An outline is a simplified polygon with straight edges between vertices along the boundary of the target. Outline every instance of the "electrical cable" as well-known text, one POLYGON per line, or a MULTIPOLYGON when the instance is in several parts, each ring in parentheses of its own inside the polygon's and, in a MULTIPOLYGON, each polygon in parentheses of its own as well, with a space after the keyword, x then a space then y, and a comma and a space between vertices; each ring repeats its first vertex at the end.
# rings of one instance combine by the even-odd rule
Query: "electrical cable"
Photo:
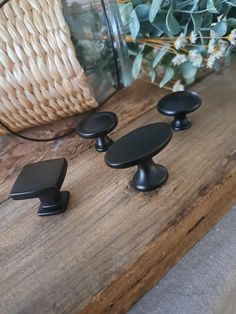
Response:
POLYGON ((7 131, 13 135, 26 140, 37 142, 47 142, 61 139, 72 134, 76 132, 76 129, 74 128, 67 132, 61 135, 51 138, 43 139, 33 138, 19 134, 19 133, 12 130, 7 126, 0 120, 0 125, 4 127, 7 131))
POLYGON ((4 1, 0 2, 0 8, 2 8, 5 4, 9 2, 11 0, 2 0, 4 1))

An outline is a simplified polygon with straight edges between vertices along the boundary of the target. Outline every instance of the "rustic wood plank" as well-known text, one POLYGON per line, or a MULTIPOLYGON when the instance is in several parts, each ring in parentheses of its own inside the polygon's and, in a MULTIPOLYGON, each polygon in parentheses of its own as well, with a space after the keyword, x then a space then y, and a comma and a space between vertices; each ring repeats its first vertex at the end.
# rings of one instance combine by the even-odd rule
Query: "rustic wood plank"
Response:
MULTIPOLYGON (((11 137, 1 138, 1 165, 0 256, 0 288, 1 296, 0 313, 123 313, 146 291, 165 274, 168 269, 218 220, 236 199, 235 191, 236 181, 236 112, 235 108, 236 94, 233 74, 236 69, 235 61, 231 68, 226 69, 221 75, 212 75, 195 85, 194 89, 202 95, 204 104, 201 109, 192 115, 193 127, 185 132, 175 133, 172 141, 156 160, 167 166, 170 176, 168 182, 159 190, 145 194, 136 192, 128 185, 134 169, 116 170, 108 168, 104 163, 102 154, 97 154, 91 146, 92 142, 84 141, 75 136, 54 143, 40 144, 29 144, 11 137), (10 187, 21 167, 30 161, 58 157, 65 156, 69 161, 68 173, 63 188, 71 191, 71 199, 69 208, 63 215, 40 218, 36 216, 38 201, 34 200, 15 202, 7 199, 10 187)), ((121 91, 107 102, 102 109, 116 111, 120 120, 119 126, 113 134, 114 140, 137 126, 156 121, 168 121, 168 119, 158 114, 153 107, 161 93, 155 86, 138 81, 132 88, 121 91)), ((73 125, 75 118, 65 123, 73 125)), ((33 134, 35 129, 26 133, 33 134)))

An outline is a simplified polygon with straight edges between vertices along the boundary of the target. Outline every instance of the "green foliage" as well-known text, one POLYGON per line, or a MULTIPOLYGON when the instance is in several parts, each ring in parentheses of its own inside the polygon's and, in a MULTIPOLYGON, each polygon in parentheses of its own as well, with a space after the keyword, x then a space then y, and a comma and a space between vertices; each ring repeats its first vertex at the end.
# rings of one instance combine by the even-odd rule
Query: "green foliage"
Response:
POLYGON ((221 21, 217 23, 213 28, 214 31, 218 37, 221 37, 225 35, 227 31, 227 23, 225 21, 221 21))
POLYGON ((163 87, 164 86, 173 78, 174 74, 175 73, 173 68, 172 67, 168 67, 168 65, 165 70, 164 76, 163 77, 160 83, 160 87, 163 87))
POLYGON ((139 32, 140 28, 140 23, 137 15, 136 10, 133 10, 130 15, 129 20, 129 27, 131 35, 133 40, 135 41, 136 38, 139 32))
POLYGON ((149 19, 151 23, 154 21, 157 14, 161 7, 163 0, 153 0, 150 8, 149 15, 149 19))
MULTIPOLYGON (((126 28, 128 26, 129 22, 129 18, 131 13, 133 9, 133 7, 132 3, 128 2, 129 3, 121 4, 120 5, 119 10, 120 8, 120 13, 122 21, 121 21, 124 27, 126 28)), ((131 27, 132 29, 132 26, 131 27)))
POLYGON ((142 54, 140 53, 135 57, 132 69, 132 74, 135 80, 138 77, 141 69, 142 61, 142 54))
POLYGON ((94 10, 84 10, 79 4, 73 3, 67 10, 65 17, 66 20, 71 32, 71 37, 76 51, 77 57, 87 74, 96 70, 100 72, 105 71, 110 71, 109 67, 113 53, 108 42, 104 42, 95 34, 100 34, 104 32, 105 26, 101 25, 99 14, 94 10))
POLYGON ((170 47, 170 45, 168 44, 164 44, 157 53, 153 60, 152 65, 152 66, 154 69, 163 58, 167 53, 170 47))
POLYGON ((120 11, 122 21, 127 21, 127 16, 129 13, 129 23, 125 22, 126 29, 127 41, 132 47, 130 57, 134 60, 132 73, 135 79, 140 72, 142 63, 148 64, 150 71, 150 77, 153 81, 159 76, 159 84, 162 88, 172 80, 181 80, 186 84, 192 83, 203 67, 217 68, 219 58, 225 59, 226 63, 229 63, 232 47, 234 44, 234 40, 236 25, 236 0, 228 0, 224 1, 218 0, 123 0, 124 4, 118 4, 120 11), (141 44, 150 47, 152 51, 143 49, 143 53, 138 53, 141 44), (182 57, 178 54, 186 54, 187 61, 182 57), (128 9, 128 14, 124 9, 125 5, 128 9), (232 36, 229 39, 230 31, 232 36), (172 61, 174 58, 174 65, 172 61))
POLYGON ((193 83, 197 73, 197 68, 193 66, 191 62, 189 61, 186 62, 180 65, 180 68, 181 74, 184 79, 187 85, 193 83))

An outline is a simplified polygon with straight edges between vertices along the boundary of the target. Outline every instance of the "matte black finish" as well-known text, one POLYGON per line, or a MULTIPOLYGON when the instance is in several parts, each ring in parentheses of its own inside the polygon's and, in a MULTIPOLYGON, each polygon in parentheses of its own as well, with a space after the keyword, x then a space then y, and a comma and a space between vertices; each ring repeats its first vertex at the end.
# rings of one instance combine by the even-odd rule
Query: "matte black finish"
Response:
POLYGON ((102 152, 107 151, 108 147, 113 143, 113 140, 109 137, 106 135, 109 133, 116 127, 118 123, 118 119, 116 115, 114 113, 110 112, 97 112, 91 114, 79 123, 79 124, 77 128, 77 133, 83 138, 87 139, 91 139, 96 138, 96 142, 95 147, 98 152, 102 152))
POLYGON ((137 165, 138 169, 134 175, 131 183, 134 188, 140 191, 149 191, 157 188, 164 184, 168 177, 168 172, 166 168, 153 162, 152 157, 159 153, 170 142, 172 135, 172 129, 168 123, 154 123, 138 128, 127 134, 115 142, 108 150, 105 156, 105 161, 108 166, 119 169, 131 167, 137 165))
POLYGON ((14 200, 21 200, 35 198, 39 198, 41 202, 40 206, 38 210, 38 216, 44 216, 49 215, 58 214, 65 211, 67 207, 69 199, 69 192, 60 192, 60 189, 63 183, 67 170, 67 161, 63 158, 58 159, 43 161, 27 165, 23 168, 17 179, 14 184, 10 194, 14 200))
POLYGON ((194 92, 181 91, 177 92, 171 93, 165 96, 158 102, 157 106, 157 110, 162 114, 170 116, 174 116, 174 119, 171 124, 173 129, 177 131, 187 129, 193 124, 187 119, 186 115, 196 110, 200 107, 201 103, 201 99, 198 94, 194 92))

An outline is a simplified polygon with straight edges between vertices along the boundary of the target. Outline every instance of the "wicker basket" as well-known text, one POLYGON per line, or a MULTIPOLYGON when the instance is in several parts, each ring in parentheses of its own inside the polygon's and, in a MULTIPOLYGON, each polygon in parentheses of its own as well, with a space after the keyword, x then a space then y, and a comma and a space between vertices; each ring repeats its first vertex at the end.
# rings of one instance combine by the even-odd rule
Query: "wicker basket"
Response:
MULTIPOLYGON (((50 122, 79 113, 85 112, 97 106, 97 104, 92 94, 85 75, 76 57, 74 47, 72 43, 69 30, 63 16, 61 0, 10 0, 0 11, 0 120, 13 130, 21 130, 33 126, 50 122)), ((6 130, 0 130, 2 134, 6 130)))

